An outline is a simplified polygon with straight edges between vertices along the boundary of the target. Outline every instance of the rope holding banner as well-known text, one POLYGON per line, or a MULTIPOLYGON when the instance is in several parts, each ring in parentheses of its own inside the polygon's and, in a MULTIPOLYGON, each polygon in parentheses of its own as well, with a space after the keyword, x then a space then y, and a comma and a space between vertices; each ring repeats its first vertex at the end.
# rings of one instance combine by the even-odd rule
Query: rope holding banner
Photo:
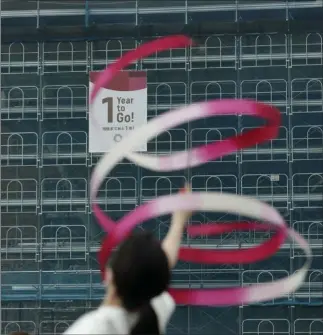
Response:
MULTIPOLYGON (((191 236, 220 234, 227 231, 249 229, 262 230, 275 229, 275 235, 268 241, 254 248, 241 250, 201 250, 193 248, 181 248, 179 256, 180 260, 205 264, 245 264, 265 259, 274 254, 288 237, 297 242, 306 254, 307 260, 301 269, 289 277, 268 283, 260 283, 245 287, 218 289, 171 289, 170 291, 177 303, 182 304, 216 306, 249 304, 274 299, 295 291, 303 282, 311 263, 311 251, 306 241, 295 231, 288 228, 280 214, 272 207, 255 199, 236 195, 212 192, 203 192, 183 193, 161 197, 139 206, 116 223, 101 210, 96 201, 97 192, 103 180, 122 159, 126 158, 142 167, 156 171, 174 171, 203 164, 210 160, 215 160, 233 152, 271 140, 277 136, 280 123, 280 112, 274 107, 246 100, 222 100, 193 104, 158 116, 134 131, 115 146, 109 154, 104 155, 93 171, 91 183, 91 197, 93 210, 98 222, 109 235, 103 242, 98 258, 103 276, 105 272, 105 265, 112 251, 123 239, 127 237, 134 227, 144 221, 179 210, 223 212, 246 216, 266 224, 246 223, 233 223, 223 226, 214 224, 188 227, 188 232, 191 236), (268 121, 266 125, 243 133, 219 142, 210 143, 187 151, 175 153, 168 156, 155 156, 133 152, 135 147, 150 140, 165 131, 186 122, 216 115, 234 115, 238 113, 262 118, 268 121)), ((127 53, 103 71, 99 76, 90 95, 90 103, 92 104, 102 86, 108 82, 121 70, 136 60, 157 52, 179 47, 187 47, 192 45, 192 41, 184 36, 171 36, 143 44, 138 48, 127 53)))

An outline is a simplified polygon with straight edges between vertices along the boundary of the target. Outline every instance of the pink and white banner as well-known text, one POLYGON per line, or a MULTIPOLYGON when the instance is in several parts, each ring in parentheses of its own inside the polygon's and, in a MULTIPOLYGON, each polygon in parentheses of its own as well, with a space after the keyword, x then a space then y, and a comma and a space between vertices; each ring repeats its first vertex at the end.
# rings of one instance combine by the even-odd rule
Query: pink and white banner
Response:
MULTIPOLYGON (((141 126, 147 123, 147 76, 145 71, 125 71, 119 72, 117 76, 110 81, 101 89, 91 107, 91 111, 89 114, 89 152, 94 153, 104 153, 108 152, 119 142, 131 132, 141 126)), ((90 96, 96 79, 100 72, 90 72, 89 92, 90 96)), ((147 151, 147 143, 143 143, 134 151, 147 151)))

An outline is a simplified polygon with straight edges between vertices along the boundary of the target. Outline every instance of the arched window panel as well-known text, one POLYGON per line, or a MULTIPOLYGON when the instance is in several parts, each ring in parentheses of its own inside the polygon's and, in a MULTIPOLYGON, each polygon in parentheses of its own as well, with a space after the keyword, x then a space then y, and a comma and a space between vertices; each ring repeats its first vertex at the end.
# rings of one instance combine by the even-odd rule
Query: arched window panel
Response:
POLYGON ((1 209, 3 213, 37 213, 38 206, 37 187, 37 181, 34 179, 1 179, 1 209))
POLYGON ((141 203, 147 202, 161 196, 166 195, 176 194, 185 184, 187 180, 184 176, 143 176, 140 181, 140 188, 141 192, 140 195, 140 199, 141 203))
POLYGON ((44 178, 41 183, 41 209, 42 213, 69 212, 75 212, 84 213, 88 212, 88 196, 87 183, 86 179, 82 178, 44 178))
POLYGON ((322 78, 303 78, 299 79, 293 79, 291 82, 291 93, 292 97, 291 102, 291 109, 292 113, 322 113, 323 97, 323 89, 322 78))
POLYGON ((2 301, 11 300, 27 301, 34 300, 38 299, 40 290, 40 278, 39 271, 24 271, 18 270, 16 271, 2 271, 1 275, 1 279, 2 301))
POLYGON ((106 177, 101 184, 95 203, 99 205, 102 210, 109 212, 126 212, 135 209, 139 202, 138 195, 138 187, 136 178, 132 177, 106 177))
MULTIPOLYGON (((300 233, 305 240, 309 243, 313 254, 315 257, 319 257, 323 256, 322 244, 323 242, 323 220, 314 220, 312 221, 297 221, 293 223, 293 229, 300 233)), ((299 248, 298 244, 293 240, 293 257, 304 257, 303 252, 299 248)))
POLYGON ((88 251, 88 244, 87 229, 85 225, 45 225, 40 230, 40 261, 51 260, 86 260, 88 251))
POLYGON ((293 208, 321 208, 323 207, 322 203, 323 199, 323 173, 297 173, 292 176, 292 204, 293 208))
POLYGON ((42 120, 51 119, 86 119, 88 115, 88 90, 87 86, 83 85, 45 85, 42 90, 42 120))
MULTIPOLYGON (((232 127, 217 127, 215 128, 194 128, 191 132, 191 148, 196 147, 203 146, 210 143, 215 142, 220 142, 229 138, 229 137, 233 137, 237 135, 237 130, 232 127)), ((237 163, 238 159, 238 154, 239 153, 235 152, 228 155, 221 157, 207 163, 213 163, 226 162, 237 163)))
POLYGON ((243 80, 240 85, 240 94, 241 98, 246 99, 250 99, 277 107, 283 114, 287 114, 287 81, 283 79, 263 79, 259 80, 243 80))
POLYGON ((31 43, 21 42, 15 42, 8 44, 2 44, 1 51, 1 70, 2 74, 21 74, 32 73, 36 74, 39 72, 40 64, 40 47, 39 43, 35 42, 31 43))
POLYGON ((291 34, 291 62, 292 66, 305 66, 322 65, 323 61, 322 50, 323 52, 322 34, 317 32, 318 33, 314 33, 300 34, 291 34))
POLYGON ((237 87, 235 81, 224 80, 222 81, 193 81, 190 86, 191 98, 191 103, 208 101, 218 99, 216 100, 229 99, 237 99, 237 87))
POLYGON ((33 321, 2 321, 1 324, 1 334, 5 335, 9 335, 14 332, 21 332, 36 333, 37 329, 36 323, 33 321))
POLYGON ((299 318, 294 321, 294 331, 295 335, 304 335, 313 334, 318 335, 322 333, 323 331, 323 318, 299 318))
MULTIPOLYGON (((272 282, 286 277, 289 276, 289 272, 286 270, 281 270, 270 269, 266 270, 246 270, 242 272, 242 286, 248 286, 251 284, 255 284, 268 282, 272 282)), ((287 294, 279 298, 270 300, 266 302, 262 303, 259 304, 261 305, 273 305, 280 302, 284 300, 289 300, 290 296, 287 294)))
POLYGON ((242 334, 255 335, 260 335, 264 334, 269 335, 275 334, 280 335, 289 335, 291 328, 290 321, 284 318, 274 319, 264 319, 250 318, 248 319, 244 319, 241 326, 242 328, 242 334))
POLYGON ((310 269, 306 275, 306 279, 302 285, 297 291, 293 293, 293 300, 309 304, 317 305, 315 304, 321 304, 323 297, 323 290, 322 286, 323 276, 323 269, 310 269))
MULTIPOLYGON (((240 151, 241 155, 241 162, 263 162, 270 161, 275 162, 277 161, 288 162, 289 145, 288 138, 289 133, 287 127, 280 127, 278 136, 274 139, 268 141, 264 143, 258 144, 249 148, 244 149, 240 151)), ((243 133, 255 129, 254 127, 245 127, 240 131, 243 133)))
MULTIPOLYGON (((40 324, 40 330, 41 334, 46 335, 51 335, 62 334, 73 324, 75 320, 66 320, 65 318, 61 320, 50 321, 52 320, 41 321, 40 324)), ((55 313, 56 315, 56 310, 55 313)))
POLYGON ((288 45, 288 39, 286 34, 280 34, 248 34, 240 37, 240 67, 243 68, 256 67, 287 66, 288 50, 287 43, 288 45))
POLYGON ((305 126, 294 126, 291 131, 292 143, 292 157, 293 161, 314 160, 320 161, 323 156, 323 125, 307 125, 305 126))
POLYGON ((148 81, 148 120, 162 113, 184 106, 188 103, 187 88, 187 84, 184 82, 152 82, 148 81))
MULTIPOLYGON (((161 196, 166 195, 176 194, 180 189, 184 187, 186 179, 181 173, 180 175, 166 176, 145 176, 141 178, 140 183, 140 203, 142 204, 148 202, 161 196)), ((166 235, 169 228, 170 220, 170 215, 163 215, 151 220, 146 221, 136 228, 140 230, 148 230, 153 232, 159 239, 163 239, 166 235)))
POLYGON ((228 193, 237 194, 238 186, 238 181, 236 175, 225 174, 220 175, 199 175, 191 177, 192 190, 198 192, 213 192, 228 193))
MULTIPOLYGON (((144 58, 141 61, 141 70, 163 70, 167 71, 172 70, 186 70, 187 68, 189 49, 187 48, 176 48, 165 51, 159 52, 154 53, 154 54, 144 58)), ((144 40, 141 42, 148 42, 148 40, 144 40)))
POLYGON ((1 133, 1 163, 2 167, 7 166, 16 166, 14 167, 23 166, 37 166, 39 158, 38 153, 38 134, 31 132, 20 132, 18 133, 1 133))
POLYGON ((6 86, 1 88, 1 120, 38 120, 39 112, 39 91, 38 87, 34 86, 6 86))
MULTIPOLYGON (((136 40, 123 38, 122 40, 118 39, 109 40, 101 41, 95 41, 91 42, 91 71, 101 71, 103 67, 107 66, 123 55, 129 51, 133 50, 138 47, 139 43, 136 40)), ((130 65, 129 69, 135 70, 139 68, 138 64, 142 61, 136 61, 134 64, 130 65)))
POLYGON ((41 160, 42 166, 72 165, 87 165, 88 163, 87 155, 88 145, 88 136, 86 132, 80 131, 53 131, 49 132, 44 132, 42 136, 42 147, 41 145, 42 153, 41 160))
POLYGON ((87 70, 89 51, 89 43, 81 41, 61 41, 59 42, 45 42, 43 48, 42 56, 43 62, 43 69, 44 73, 79 72, 86 72, 87 70))
POLYGON ((247 174, 242 176, 241 181, 241 190, 243 195, 254 197, 259 200, 264 201, 268 203, 272 206, 279 209, 283 210, 288 209, 288 204, 289 200, 288 195, 288 176, 284 174, 247 174))
POLYGON ((147 150, 150 154, 159 156, 166 155, 170 155, 180 151, 187 151, 187 131, 184 129, 171 129, 164 132, 158 136, 148 142, 147 146, 147 150))
POLYGON ((192 69, 208 69, 212 68, 216 69, 221 68, 231 68, 235 69, 237 60, 237 52, 236 43, 237 37, 230 35, 212 35, 200 41, 197 45, 190 48, 190 65, 192 69))
MULTIPOLYGON (((21 225, 17 225, 13 226, 3 225, 1 228, 1 239, 2 261, 26 261, 24 260, 36 261, 38 252, 38 235, 36 226, 21 225)), ((4 225, 6 222, 4 219, 4 225)), ((28 224, 28 221, 25 223, 28 224)))

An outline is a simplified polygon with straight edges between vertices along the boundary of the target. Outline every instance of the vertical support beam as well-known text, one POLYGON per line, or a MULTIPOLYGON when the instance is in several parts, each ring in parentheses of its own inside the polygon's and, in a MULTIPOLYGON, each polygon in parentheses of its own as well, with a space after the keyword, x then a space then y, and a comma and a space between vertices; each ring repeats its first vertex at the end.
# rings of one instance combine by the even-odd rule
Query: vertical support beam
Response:
MULTIPOLYGON (((289 21, 289 13, 287 8, 286 15, 286 20, 288 24, 287 43, 287 57, 286 61, 287 73, 287 111, 288 147, 287 160, 288 158, 288 217, 288 223, 291 228, 293 224, 293 212, 292 195, 293 191, 292 186, 293 166, 292 157, 292 137, 291 132, 293 124, 292 123, 291 107, 292 101, 291 85, 292 79, 292 75, 291 68, 292 70, 292 65, 291 44, 292 36, 290 32, 289 21)), ((289 270, 290 274, 294 272, 293 259, 293 245, 291 242, 289 250, 290 266, 289 270)), ((292 297, 292 304, 294 301, 294 297, 292 297)))
MULTIPOLYGON (((4 333, 2 331, 2 274, 0 271, 0 333, 4 333)), ((0 68, 0 97, 2 96, 2 92, 1 90, 2 84, 1 80, 2 76, 1 67, 0 68)), ((2 46, 2 42, 1 38, 2 34, 0 32, 0 65, 1 63, 1 56, 2 46)), ((2 2, 0 0, 0 31, 2 26, 1 15, 1 4, 2 2)), ((2 226, 2 222, 1 207, 0 205, 0 227, 2 226)), ((2 267, 2 254, 0 251, 0 270, 2 267)), ((0 100, 0 123, 1 121, 2 111, 1 109, 2 105, 0 100)), ((0 228, 0 241, 2 241, 1 230, 0 228)), ((1 130, 0 132, 0 149, 1 147, 1 130)), ((0 170, 0 185, 1 183, 1 168, 0 170)))
POLYGON ((188 0, 185 0, 185 25, 189 24, 188 23, 188 0))
MULTIPOLYGON (((236 62, 235 66, 236 72, 236 83, 238 92, 237 93, 237 98, 239 99, 241 98, 240 89, 241 81, 240 74, 241 76, 240 69, 240 37, 239 14, 239 0, 236 0, 235 18, 236 28, 235 46, 236 62)), ((237 188, 237 194, 242 194, 241 186, 242 172, 242 166, 241 155, 238 154, 238 175, 237 177, 239 182, 237 188)), ((239 324, 239 335, 243 334, 242 333, 243 311, 243 306, 239 306, 238 322, 239 324)), ((242 264, 239 264, 239 278, 240 282, 239 283, 241 287, 243 284, 243 279, 242 274, 244 269, 242 264)), ((237 131, 240 133, 242 128, 242 117, 240 114, 238 117, 237 131)), ((241 232, 239 232, 239 248, 241 245, 241 232)))
MULTIPOLYGON (((43 66, 44 62, 43 58, 44 54, 44 41, 39 44, 38 74, 39 78, 38 84, 39 82, 39 98, 38 103, 40 114, 38 117, 38 133, 39 139, 42 139, 43 121, 42 123, 43 117, 43 105, 42 101, 43 97, 42 95, 43 91, 43 76, 44 70, 43 66)), ((42 215, 40 199, 41 199, 41 183, 43 174, 43 170, 40 157, 38 157, 38 193, 39 197, 38 200, 37 231, 40 232, 42 227, 42 215)), ((42 262, 41 247, 42 241, 39 241, 38 246, 38 267, 39 275, 38 273, 39 278, 38 280, 39 284, 38 301, 38 305, 41 310, 42 304, 42 295, 43 291, 42 274, 42 262)), ((38 152, 40 156, 42 152, 42 140, 38 140, 38 152)), ((40 237, 40 233, 38 236, 40 237)))
MULTIPOLYGON (((90 274, 90 282, 89 287, 90 285, 89 291, 90 289, 89 296, 88 294, 89 299, 85 301, 85 306, 83 307, 90 308, 91 304, 93 289, 93 273, 91 267, 91 263, 90 259, 91 255, 90 245, 91 247, 90 239, 91 221, 92 217, 91 212, 91 202, 88 198, 88 209, 85 217, 85 221, 87 231, 86 240, 86 267, 90 274)), ((93 42, 87 41, 86 47, 87 49, 87 74, 89 77, 89 74, 92 69, 92 54, 93 42)), ((88 183, 90 183, 92 166, 91 154, 87 151, 87 177, 88 183)), ((86 0, 87 4, 88 6, 88 0, 86 0)), ((87 112, 89 114, 89 108, 87 112)), ((89 190, 89 184, 88 187, 89 190)), ((88 120, 88 115, 87 118, 88 120)))
POLYGON ((294 330, 295 322, 294 324, 295 318, 295 306, 289 306, 289 312, 290 328, 290 335, 295 334, 295 328, 294 330))
POLYGON ((239 329, 238 333, 239 335, 243 335, 243 306, 239 306, 238 319, 239 319, 238 323, 239 321, 239 329))
MULTIPOLYGON (((191 46, 187 46, 189 47, 186 47, 185 56, 185 61, 186 83, 186 99, 185 104, 187 105, 192 103, 191 92, 190 88, 191 86, 191 69, 192 71, 191 64, 192 66, 191 57, 191 46)), ((191 128, 192 130, 191 122, 188 122, 187 129, 187 137, 186 150, 190 150, 192 141, 191 140, 191 128)), ((188 305, 188 312, 187 310, 188 318, 188 329, 188 335, 192 334, 191 333, 191 319, 192 307, 188 305)), ((186 170, 185 175, 187 179, 187 182, 190 182, 192 175, 191 169, 189 166, 186 170)), ((191 263, 189 263, 189 270, 188 287, 192 286, 191 285, 191 263)), ((190 243, 190 238, 188 235, 187 240, 188 246, 190 243)), ((189 225, 191 222, 191 217, 188 223, 189 225)), ((187 20, 187 10, 185 16, 187 20)))
POLYGON ((135 21, 135 25, 138 26, 138 21, 139 7, 138 0, 136 0, 135 7, 136 5, 135 9, 136 7, 135 21))
POLYGON ((37 0, 37 10, 36 25, 37 29, 41 28, 40 27, 40 0, 37 0))
POLYGON ((89 26, 89 18, 90 14, 89 9, 89 1, 87 0, 85 0, 85 27, 88 28, 89 26))
POLYGON ((236 3, 235 14, 235 22, 238 23, 239 19, 238 15, 239 5, 239 0, 236 0, 235 5, 236 3))

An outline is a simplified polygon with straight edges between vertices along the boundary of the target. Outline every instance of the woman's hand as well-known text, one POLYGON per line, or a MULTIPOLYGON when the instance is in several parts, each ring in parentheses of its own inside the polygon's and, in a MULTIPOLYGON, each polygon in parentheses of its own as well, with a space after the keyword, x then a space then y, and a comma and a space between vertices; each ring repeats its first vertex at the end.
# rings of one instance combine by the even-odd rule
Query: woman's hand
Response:
MULTIPOLYGON (((179 210, 181 211, 177 211, 173 214, 174 222, 183 222, 183 220, 186 224, 187 222, 190 218, 192 215, 192 211, 183 211, 179 210)), ((186 183, 184 187, 178 192, 181 193, 187 193, 191 192, 191 188, 190 184, 186 183)))
MULTIPOLYGON (((174 268, 177 262, 178 258, 178 253, 180 248, 182 236, 187 222, 190 218, 192 214, 192 211, 178 211, 173 214, 170 227, 168 232, 166 236, 162 242, 162 246, 167 256, 169 264, 170 269, 174 268)), ((186 185, 180 192, 190 192, 191 190, 190 185, 186 185)))

